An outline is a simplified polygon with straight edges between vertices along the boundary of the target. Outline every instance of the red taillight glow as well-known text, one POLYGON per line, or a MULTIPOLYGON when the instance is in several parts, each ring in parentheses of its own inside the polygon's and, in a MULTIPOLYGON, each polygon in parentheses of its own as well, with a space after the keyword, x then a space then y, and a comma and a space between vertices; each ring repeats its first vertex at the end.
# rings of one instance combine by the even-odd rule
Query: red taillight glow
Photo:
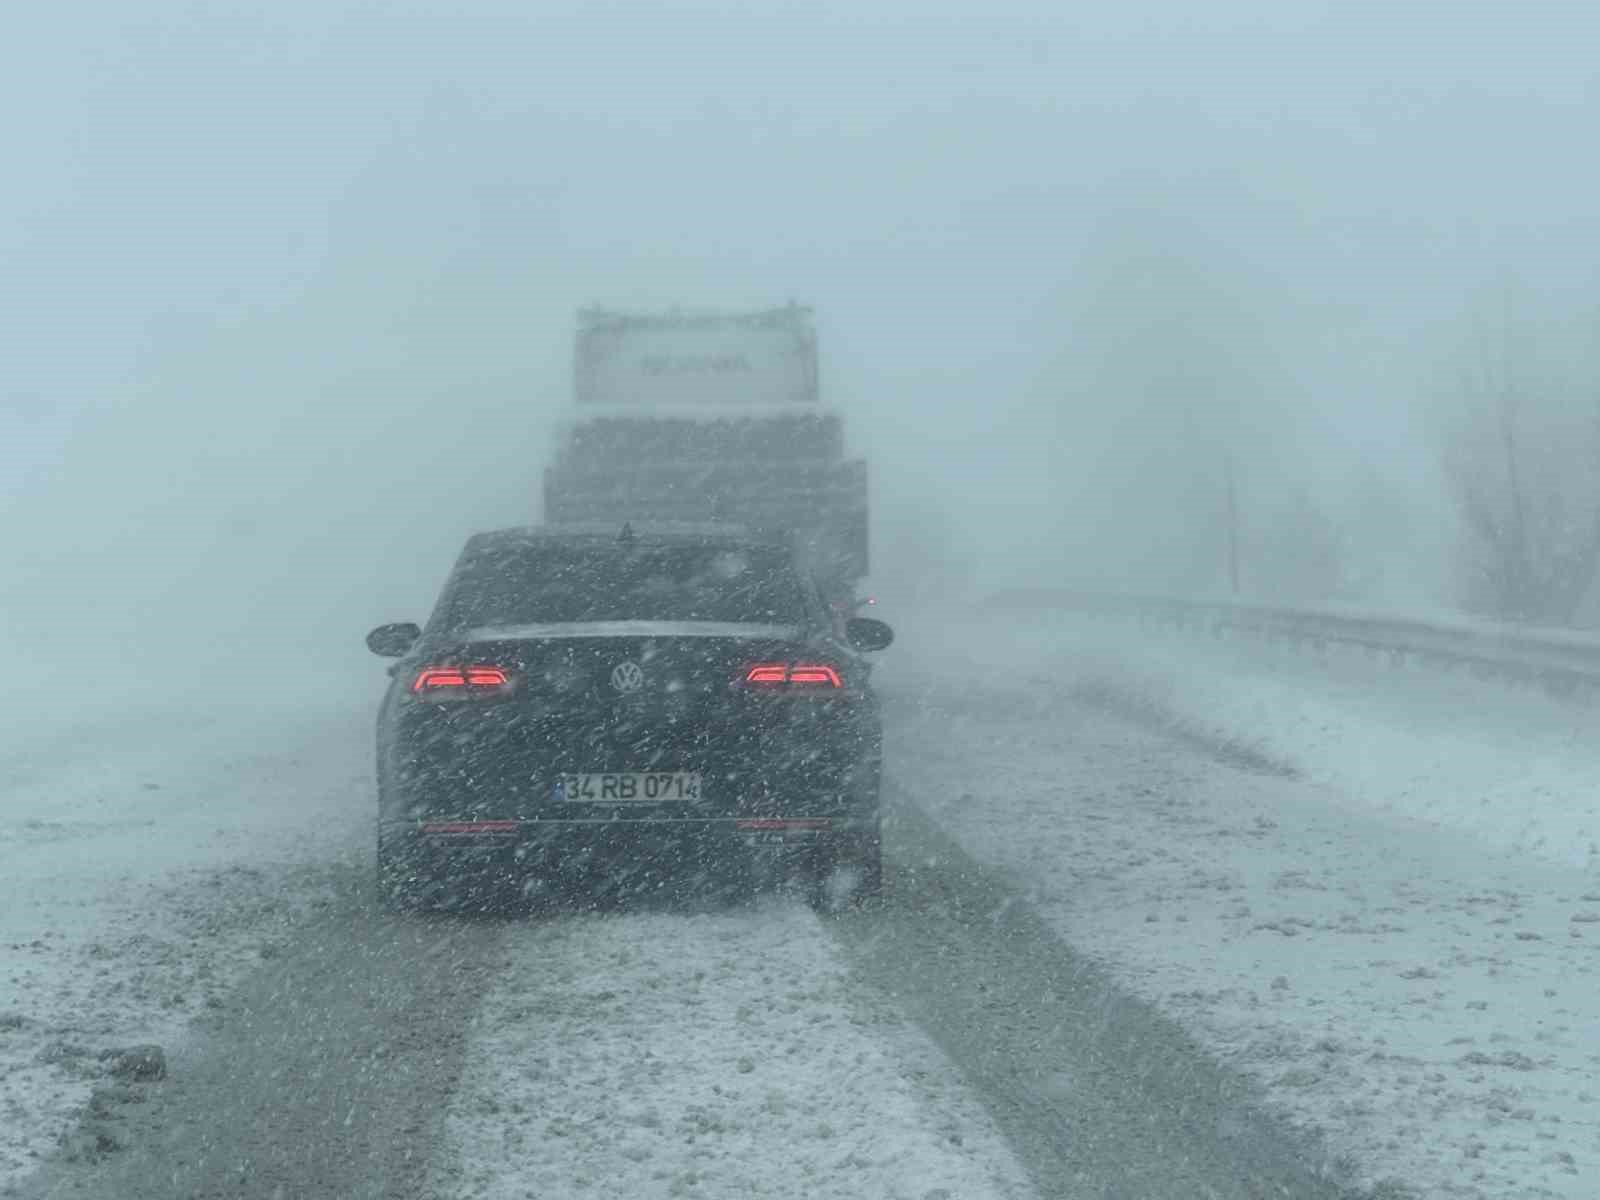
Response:
POLYGON ((436 689, 462 687, 466 686, 465 674, 458 668, 424 668, 417 676, 412 686, 412 692, 423 692, 436 689))
POLYGON ((838 688, 843 685, 836 669, 828 665, 794 665, 789 672, 788 682, 792 685, 828 686, 838 688))
POLYGON ((837 670, 831 665, 807 663, 786 664, 782 663, 766 663, 750 666, 745 673, 745 684, 765 686, 788 686, 841 688, 843 684, 837 670))
POLYGON ((412 693, 423 694, 439 692, 450 694, 471 694, 504 689, 510 682, 510 675, 500 667, 469 665, 465 666, 438 666, 421 668, 411 687, 412 693))

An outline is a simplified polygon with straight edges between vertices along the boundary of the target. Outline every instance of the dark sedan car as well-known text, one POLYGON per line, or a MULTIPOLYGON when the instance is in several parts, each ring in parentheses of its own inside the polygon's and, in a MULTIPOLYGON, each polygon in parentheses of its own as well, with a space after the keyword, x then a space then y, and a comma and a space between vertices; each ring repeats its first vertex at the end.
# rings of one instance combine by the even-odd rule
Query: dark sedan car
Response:
POLYGON ((366 639, 374 653, 399 657, 378 724, 378 872, 385 898, 401 908, 504 899, 508 890, 525 897, 624 894, 741 882, 772 873, 799 874, 818 898, 876 893, 880 885, 880 720, 863 652, 887 647, 893 633, 878 620, 831 618, 813 581, 786 547, 727 532, 638 532, 626 527, 598 532, 515 529, 477 535, 466 544, 425 630, 410 624, 382 625, 366 639))

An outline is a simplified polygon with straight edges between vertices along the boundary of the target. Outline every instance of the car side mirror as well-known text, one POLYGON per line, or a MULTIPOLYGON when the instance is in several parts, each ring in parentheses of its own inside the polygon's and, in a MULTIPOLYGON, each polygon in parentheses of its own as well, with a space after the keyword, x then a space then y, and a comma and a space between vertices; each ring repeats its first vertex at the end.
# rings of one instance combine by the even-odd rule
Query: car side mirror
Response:
POLYGON ((885 649, 893 642, 894 636, 892 628, 885 622, 870 618, 855 617, 848 620, 845 625, 845 636, 850 645, 857 650, 870 652, 885 649))
POLYGON ((421 635, 421 628, 416 624, 410 622, 384 624, 372 630, 366 637, 366 644, 370 651, 377 655, 385 657, 400 657, 409 651, 421 635))

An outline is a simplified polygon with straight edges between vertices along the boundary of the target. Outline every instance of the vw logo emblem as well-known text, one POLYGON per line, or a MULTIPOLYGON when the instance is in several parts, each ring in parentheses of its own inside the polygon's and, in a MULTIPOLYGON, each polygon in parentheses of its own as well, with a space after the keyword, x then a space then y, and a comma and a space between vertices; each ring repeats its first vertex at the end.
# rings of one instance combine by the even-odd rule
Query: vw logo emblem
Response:
POLYGON ((640 665, 632 661, 624 661, 616 666, 610 674, 610 681, 614 689, 621 693, 631 693, 639 691, 643 686, 645 678, 644 673, 640 665))

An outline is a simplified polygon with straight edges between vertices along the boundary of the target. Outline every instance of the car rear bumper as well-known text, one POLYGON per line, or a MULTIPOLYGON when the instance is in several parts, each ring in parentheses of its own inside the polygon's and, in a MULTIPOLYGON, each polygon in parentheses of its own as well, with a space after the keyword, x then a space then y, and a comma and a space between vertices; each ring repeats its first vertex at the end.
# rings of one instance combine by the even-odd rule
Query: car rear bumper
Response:
POLYGON ((811 816, 747 816, 725 817, 502 819, 437 817, 384 823, 386 834, 440 851, 481 852, 488 850, 530 850, 557 849, 600 841, 632 842, 636 844, 694 842, 746 845, 765 843, 813 843, 844 835, 856 836, 877 831, 878 814, 834 814, 811 816))
POLYGON ((528 865, 559 865, 570 858, 666 856, 678 860, 709 858, 757 849, 801 849, 878 837, 878 815, 874 813, 776 817, 766 816, 645 819, 529 819, 439 818, 385 823, 384 835, 391 845, 424 854, 431 859, 455 857, 528 865))
POLYGON ((387 870, 417 883, 491 877, 552 891, 648 893, 667 888, 734 885, 759 865, 848 862, 873 856, 880 837, 877 814, 869 816, 702 818, 651 820, 537 820, 433 819, 383 826, 382 837, 388 856, 387 870))

